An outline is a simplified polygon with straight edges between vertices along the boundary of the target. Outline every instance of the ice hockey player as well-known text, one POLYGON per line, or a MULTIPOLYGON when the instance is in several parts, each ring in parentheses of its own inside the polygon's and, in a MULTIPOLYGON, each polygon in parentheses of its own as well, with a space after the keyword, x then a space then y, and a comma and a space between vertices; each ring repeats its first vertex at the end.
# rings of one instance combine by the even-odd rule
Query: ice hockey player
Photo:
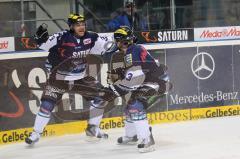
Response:
POLYGON ((155 144, 151 128, 148 123, 146 109, 148 106, 148 98, 154 96, 159 95, 163 95, 170 88, 170 84, 166 70, 166 67, 163 67, 163 65, 158 65, 150 54, 146 50, 143 46, 134 43, 135 37, 132 31, 128 26, 122 26, 114 32, 114 38, 117 44, 118 48, 123 55, 123 59, 124 67, 113 69, 108 72, 108 78, 110 78, 112 82, 110 88, 115 94, 115 96, 122 96, 130 92, 132 93, 126 107, 125 112, 126 117, 125 124, 125 135, 119 138, 118 138, 117 142, 122 145, 131 143, 135 143, 139 142, 138 147, 139 152, 149 152, 154 150, 153 144, 155 144))
POLYGON ((70 89, 74 91, 80 91, 82 96, 91 103, 88 124, 85 135, 96 138, 107 138, 108 135, 100 131, 99 126, 104 110, 99 108, 98 107, 102 101, 98 97, 98 89, 103 87, 100 82, 99 82, 92 77, 87 75, 86 71, 87 63, 86 56, 89 54, 96 54, 100 55, 106 52, 111 47, 107 47, 114 39, 110 37, 101 37, 96 33, 87 31, 84 16, 76 14, 70 14, 68 21, 70 29, 55 34, 49 37, 46 27, 40 26, 37 31, 35 37, 40 49, 49 51, 46 67, 50 68, 50 75, 41 99, 41 103, 39 111, 36 116, 33 131, 29 137, 24 140, 28 144, 32 144, 38 141, 45 127, 48 123, 52 112, 57 101, 61 100, 63 93, 67 92, 70 89))

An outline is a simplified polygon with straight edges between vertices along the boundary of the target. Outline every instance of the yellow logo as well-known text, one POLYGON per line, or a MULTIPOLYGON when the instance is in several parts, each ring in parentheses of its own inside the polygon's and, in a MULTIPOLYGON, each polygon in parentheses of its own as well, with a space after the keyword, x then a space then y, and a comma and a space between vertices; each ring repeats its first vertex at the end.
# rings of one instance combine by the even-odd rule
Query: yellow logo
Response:
POLYGON ((119 33, 120 34, 127 35, 127 32, 126 31, 122 29, 119 29, 114 32, 115 33, 119 33))

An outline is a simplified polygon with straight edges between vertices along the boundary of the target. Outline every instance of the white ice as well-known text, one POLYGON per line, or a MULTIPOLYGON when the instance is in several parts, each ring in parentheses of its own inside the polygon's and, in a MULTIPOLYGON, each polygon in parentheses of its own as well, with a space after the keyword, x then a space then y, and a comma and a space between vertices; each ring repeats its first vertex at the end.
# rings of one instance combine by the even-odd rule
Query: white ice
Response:
POLYGON ((217 118, 186 122, 182 122, 170 124, 154 125, 153 128, 153 133, 156 141, 155 150, 154 152, 146 153, 142 154, 137 151, 136 145, 132 145, 124 146, 116 144, 116 139, 123 134, 123 129, 115 129, 107 131, 111 137, 107 140, 104 140, 97 143, 90 143, 85 140, 87 138, 82 134, 48 138, 44 138, 33 148, 28 148, 24 143, 2 146, 0 146, 0 159, 76 159, 94 159, 98 158, 105 159, 240 159, 240 117, 226 117, 224 118, 217 118))

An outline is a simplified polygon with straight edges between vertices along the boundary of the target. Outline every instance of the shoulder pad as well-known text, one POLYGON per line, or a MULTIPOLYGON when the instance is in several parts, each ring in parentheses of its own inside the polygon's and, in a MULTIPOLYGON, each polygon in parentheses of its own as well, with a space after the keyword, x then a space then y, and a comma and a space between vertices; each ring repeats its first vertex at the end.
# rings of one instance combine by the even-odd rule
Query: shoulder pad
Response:
POLYGON ((95 40, 93 41, 96 41, 99 36, 96 32, 88 31, 86 33, 88 37, 89 37, 95 40))
POLYGON ((140 51, 140 52, 145 51, 147 52, 146 48, 144 48, 144 47, 140 45, 136 45, 136 49, 140 51))
POLYGON ((135 53, 140 53, 143 49, 144 48, 140 45, 138 45, 134 44, 132 48, 132 49, 134 52, 135 53))
POLYGON ((67 30, 64 30, 56 33, 54 34, 57 34, 62 35, 71 33, 67 30))
POLYGON ((63 30, 65 31, 61 31, 53 34, 50 38, 50 40, 53 40, 55 38, 60 39, 64 36, 70 33, 69 32, 68 30, 63 30))
POLYGON ((87 31, 87 33, 91 36, 97 36, 98 38, 98 33, 91 31, 87 31))
POLYGON ((97 32, 91 31, 87 31, 88 33, 93 34, 97 34, 97 32))

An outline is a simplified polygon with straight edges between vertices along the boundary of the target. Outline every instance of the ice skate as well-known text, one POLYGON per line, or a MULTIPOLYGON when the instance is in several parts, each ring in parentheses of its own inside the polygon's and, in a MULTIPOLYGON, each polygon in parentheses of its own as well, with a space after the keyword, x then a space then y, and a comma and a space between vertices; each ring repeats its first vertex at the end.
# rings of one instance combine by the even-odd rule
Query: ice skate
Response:
POLYGON ((145 139, 143 139, 140 143, 139 145, 138 143, 138 149, 140 153, 143 153, 150 152, 155 150, 154 147, 155 142, 152 134, 152 129, 150 126, 149 130, 150 129, 151 134, 149 138, 145 139))
POLYGON ((101 139, 106 139, 108 138, 108 134, 101 132, 99 127, 95 125, 88 124, 88 125, 85 131, 86 132, 87 140, 88 141, 92 142, 97 141, 99 141, 101 139))
POLYGON ((25 142, 29 145, 33 145, 37 142, 39 141, 41 134, 34 131, 33 131, 30 136, 25 139, 25 142))
POLYGON ((120 145, 132 145, 137 143, 138 139, 137 140, 137 135, 135 135, 132 137, 123 136, 118 138, 117 143, 120 145))

